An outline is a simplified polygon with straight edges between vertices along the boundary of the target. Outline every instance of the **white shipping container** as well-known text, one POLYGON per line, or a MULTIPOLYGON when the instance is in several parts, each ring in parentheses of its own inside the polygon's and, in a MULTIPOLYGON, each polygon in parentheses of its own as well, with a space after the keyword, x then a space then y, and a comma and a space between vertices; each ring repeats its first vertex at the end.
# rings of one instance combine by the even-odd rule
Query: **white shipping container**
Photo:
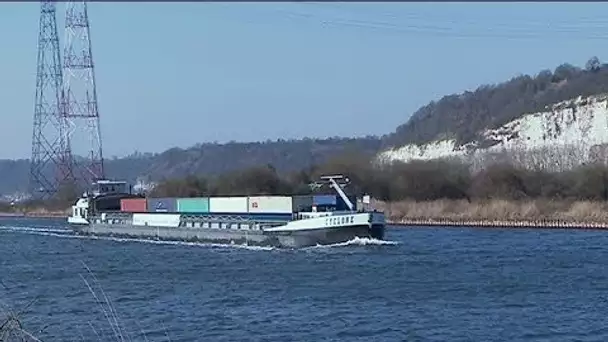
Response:
POLYGON ((292 197, 288 196, 249 196, 249 212, 254 213, 292 213, 293 208, 292 205, 292 197))
POLYGON ((209 213, 248 213, 248 197, 211 197, 209 200, 209 213))
POLYGON ((135 213, 132 219, 133 225, 138 226, 147 226, 170 227, 178 227, 180 222, 180 214, 147 214, 135 213))

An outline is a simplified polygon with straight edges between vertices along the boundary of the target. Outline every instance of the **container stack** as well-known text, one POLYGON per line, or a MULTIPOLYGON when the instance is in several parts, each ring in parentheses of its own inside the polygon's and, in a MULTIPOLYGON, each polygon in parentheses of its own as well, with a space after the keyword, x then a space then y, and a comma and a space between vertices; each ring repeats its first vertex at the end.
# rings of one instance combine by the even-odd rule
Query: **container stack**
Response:
MULTIPOLYGON (((215 197, 177 198, 151 198, 145 199, 133 198, 121 200, 121 211, 135 213, 180 213, 203 214, 207 213, 228 214, 288 214, 305 211, 310 211, 314 208, 331 207, 339 211, 349 210, 346 204, 338 195, 304 195, 302 196, 269 196, 215 197)), ((348 196, 353 204, 357 204, 355 196, 348 196)))

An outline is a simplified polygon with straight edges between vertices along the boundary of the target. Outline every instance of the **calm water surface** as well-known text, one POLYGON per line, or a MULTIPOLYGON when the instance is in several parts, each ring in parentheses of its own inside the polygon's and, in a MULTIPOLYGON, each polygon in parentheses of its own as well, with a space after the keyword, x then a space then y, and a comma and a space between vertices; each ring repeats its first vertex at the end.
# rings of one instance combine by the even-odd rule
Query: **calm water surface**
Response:
POLYGON ((68 235, 62 222, 50 220, 0 219, 0 308, 17 310, 36 299, 24 317, 26 328, 45 341, 113 341, 122 340, 149 341, 608 341, 606 318, 608 314, 608 232, 483 229, 390 229, 386 238, 391 244, 355 242, 347 245, 296 250, 287 250, 81 238, 68 235))

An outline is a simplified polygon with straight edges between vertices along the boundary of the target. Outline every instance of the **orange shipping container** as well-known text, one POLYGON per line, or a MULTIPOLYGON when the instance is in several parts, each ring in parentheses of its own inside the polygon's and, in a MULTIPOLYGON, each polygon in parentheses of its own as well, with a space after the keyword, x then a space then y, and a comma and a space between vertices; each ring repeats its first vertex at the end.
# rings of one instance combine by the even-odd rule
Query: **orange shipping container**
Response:
POLYGON ((146 212, 147 210, 147 200, 144 198, 124 198, 126 199, 121 199, 120 203, 121 205, 121 211, 124 212, 146 212))

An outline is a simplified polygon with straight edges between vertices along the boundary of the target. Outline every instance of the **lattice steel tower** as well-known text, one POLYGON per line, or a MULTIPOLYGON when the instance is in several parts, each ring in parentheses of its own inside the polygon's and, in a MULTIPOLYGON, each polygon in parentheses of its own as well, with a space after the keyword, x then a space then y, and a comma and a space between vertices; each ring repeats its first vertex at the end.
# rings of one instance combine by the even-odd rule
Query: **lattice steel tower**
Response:
POLYGON ((59 41, 56 18, 56 8, 55 3, 48 1, 42 1, 39 25, 39 29, 36 88, 32 143, 32 153, 30 163, 30 192, 37 197, 47 198, 52 196, 58 191, 59 185, 67 178, 71 177, 71 171, 69 143, 65 139, 65 127, 62 117, 61 101, 62 81, 62 73, 59 41))
POLYGON ((79 183, 84 186, 89 186, 93 180, 105 178, 102 149, 102 145, 93 57, 91 45, 90 28, 86 1, 68 1, 66 5, 65 28, 65 43, 63 55, 63 98, 62 105, 64 118, 67 125, 65 136, 71 151, 74 155, 74 174, 79 183))

